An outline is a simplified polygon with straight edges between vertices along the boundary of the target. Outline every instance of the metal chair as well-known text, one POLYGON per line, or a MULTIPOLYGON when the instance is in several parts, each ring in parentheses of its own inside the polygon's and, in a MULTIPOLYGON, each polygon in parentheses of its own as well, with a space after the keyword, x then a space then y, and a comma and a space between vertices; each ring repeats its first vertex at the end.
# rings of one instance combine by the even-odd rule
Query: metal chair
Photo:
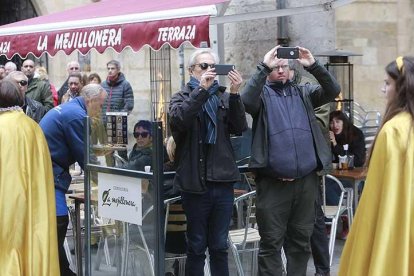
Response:
MULTIPOLYGON (((149 248, 142 226, 141 224, 136 227, 138 228, 139 236, 142 242, 142 245, 137 245, 132 249, 136 249, 140 250, 144 252, 147 258, 150 267, 151 275, 155 276, 154 269, 154 261, 152 249, 149 248)), ((122 267, 122 275, 125 275, 128 269, 129 264, 130 252, 129 223, 124 223, 124 228, 125 242, 123 250, 125 258, 122 267)), ((182 199, 180 196, 175 197, 165 200, 164 199, 165 217, 165 222, 164 235, 166 235, 167 227, 168 220, 170 211, 170 205, 182 199)), ((150 215, 153 210, 154 206, 152 205, 144 212, 142 218, 143 220, 150 215)), ((134 269, 134 267, 131 268, 134 269)))
POLYGON ((337 226, 339 220, 341 216, 345 213, 347 214, 349 222, 349 228, 352 224, 353 210, 353 191, 351 188, 347 189, 343 188, 342 182, 335 177, 329 174, 323 177, 323 184, 325 187, 325 178, 331 179, 340 188, 341 192, 339 200, 338 205, 331 206, 326 204, 325 192, 323 195, 323 210, 326 218, 331 220, 325 223, 331 226, 329 241, 329 245, 330 265, 332 264, 335 242, 337 226))
POLYGON ((365 110, 361 105, 354 101, 353 104, 353 113, 354 125, 361 128, 366 127, 379 126, 381 122, 381 114, 379 111, 375 110, 365 110))
POLYGON ((239 276, 244 276, 244 273, 240 256, 241 253, 249 252, 253 252, 252 267, 252 273, 256 272, 257 262, 257 255, 259 248, 260 235, 259 234, 258 229, 254 227, 256 223, 255 216, 255 204, 256 191, 252 191, 238 197, 234 201, 234 205, 238 213, 245 211, 239 206, 243 206, 240 203, 246 202, 246 214, 244 218, 244 227, 242 228, 229 231, 228 241, 232 254, 233 255, 238 273, 239 276))

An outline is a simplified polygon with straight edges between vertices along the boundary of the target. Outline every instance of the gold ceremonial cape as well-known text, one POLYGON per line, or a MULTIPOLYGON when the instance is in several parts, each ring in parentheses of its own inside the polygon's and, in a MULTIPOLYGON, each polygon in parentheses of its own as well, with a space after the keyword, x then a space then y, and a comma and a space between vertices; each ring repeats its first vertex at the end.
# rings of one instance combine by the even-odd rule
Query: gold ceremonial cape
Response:
POLYGON ((348 237, 341 257, 339 275, 344 276, 385 276, 394 275, 403 276, 414 275, 414 133, 411 116, 404 112, 397 115, 385 124, 378 135, 370 163, 365 187, 348 237))
POLYGON ((35 122, 20 111, 0 112, 0 275, 49 276, 60 275, 57 245, 57 234, 54 185, 51 159, 47 143, 40 127, 35 122))

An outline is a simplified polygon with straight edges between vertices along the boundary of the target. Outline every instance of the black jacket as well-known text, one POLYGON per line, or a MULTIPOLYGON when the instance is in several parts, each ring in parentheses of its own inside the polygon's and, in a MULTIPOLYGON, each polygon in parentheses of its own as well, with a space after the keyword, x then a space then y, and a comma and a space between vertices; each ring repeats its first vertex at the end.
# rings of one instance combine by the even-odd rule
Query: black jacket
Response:
POLYGON ((47 111, 45 107, 39 102, 28 97, 25 97, 25 104, 26 102, 25 110, 25 114, 29 117, 31 118, 38 123, 39 123, 42 118, 46 113, 47 111))
POLYGON ((145 166, 149 166, 152 165, 152 147, 145 148, 143 149, 139 149, 135 143, 132 150, 129 155, 128 162, 122 166, 122 168, 127 169, 133 170, 144 171, 145 166))
MULTIPOLYGON (((340 91, 340 87, 338 83, 326 69, 317 62, 305 69, 315 77, 320 85, 314 85, 310 84, 300 85, 292 84, 288 85, 283 89, 299 89, 307 113, 311 128, 318 161, 318 170, 322 173, 328 173, 332 168, 332 157, 330 149, 322 132, 315 115, 314 109, 327 103, 333 101, 340 91)), ((248 82, 241 93, 241 97, 248 113, 252 115, 253 119, 253 133, 251 157, 249 163, 249 167, 256 169, 265 168, 268 163, 268 142, 267 115, 262 92, 268 76, 272 71, 262 65, 258 65, 256 71, 248 82)))
POLYGON ((344 143, 349 145, 348 154, 354 154, 354 167, 362 167, 365 162, 366 152, 366 148, 364 135, 362 131, 355 126, 352 126, 352 130, 354 134, 351 141, 345 141, 344 134, 334 135, 337 143, 336 147, 331 144, 333 157, 335 163, 338 163, 339 161, 338 155, 345 155, 345 151, 343 148, 344 143))
POLYGON ((172 96, 169 107, 170 125, 173 137, 176 143, 176 152, 175 156, 176 168, 176 172, 174 183, 181 191, 201 194, 206 192, 206 181, 217 182, 235 182, 240 180, 240 175, 235 160, 233 151, 230 140, 230 134, 239 134, 247 128, 247 124, 244 107, 242 103, 239 95, 233 95, 226 92, 219 92, 220 104, 217 114, 217 139, 215 144, 207 144, 203 143, 203 135, 205 127, 203 117, 202 106, 208 100, 209 95, 207 91, 198 87, 192 91, 187 86, 172 96))

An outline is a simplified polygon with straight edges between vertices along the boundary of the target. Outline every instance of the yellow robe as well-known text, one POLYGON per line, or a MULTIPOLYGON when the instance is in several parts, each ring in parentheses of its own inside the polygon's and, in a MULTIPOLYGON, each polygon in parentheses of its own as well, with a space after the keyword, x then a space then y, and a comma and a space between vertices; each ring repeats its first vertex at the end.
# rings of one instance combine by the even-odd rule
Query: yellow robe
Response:
POLYGON ((58 256, 54 184, 51 159, 47 143, 41 129, 35 122, 20 111, 0 112, 0 275, 49 276, 55 276, 60 274, 58 256))
POLYGON ((411 116, 405 112, 397 115, 385 124, 378 136, 370 163, 365 187, 348 237, 341 258, 339 276, 405 276, 414 275, 414 134, 411 116))

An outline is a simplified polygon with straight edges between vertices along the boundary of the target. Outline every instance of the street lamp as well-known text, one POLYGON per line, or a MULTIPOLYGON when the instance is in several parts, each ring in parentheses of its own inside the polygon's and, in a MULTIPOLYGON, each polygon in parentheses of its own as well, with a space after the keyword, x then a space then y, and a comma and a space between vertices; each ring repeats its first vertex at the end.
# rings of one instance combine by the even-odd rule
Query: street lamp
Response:
POLYGON ((352 123, 353 121, 353 99, 354 101, 353 92, 353 64, 349 62, 349 56, 363 56, 359 54, 341 50, 331 50, 325 52, 319 53, 314 56, 328 57, 328 62, 324 65, 328 70, 336 79, 340 85, 341 89, 341 93, 335 100, 335 110, 341 110, 348 115, 352 123))

